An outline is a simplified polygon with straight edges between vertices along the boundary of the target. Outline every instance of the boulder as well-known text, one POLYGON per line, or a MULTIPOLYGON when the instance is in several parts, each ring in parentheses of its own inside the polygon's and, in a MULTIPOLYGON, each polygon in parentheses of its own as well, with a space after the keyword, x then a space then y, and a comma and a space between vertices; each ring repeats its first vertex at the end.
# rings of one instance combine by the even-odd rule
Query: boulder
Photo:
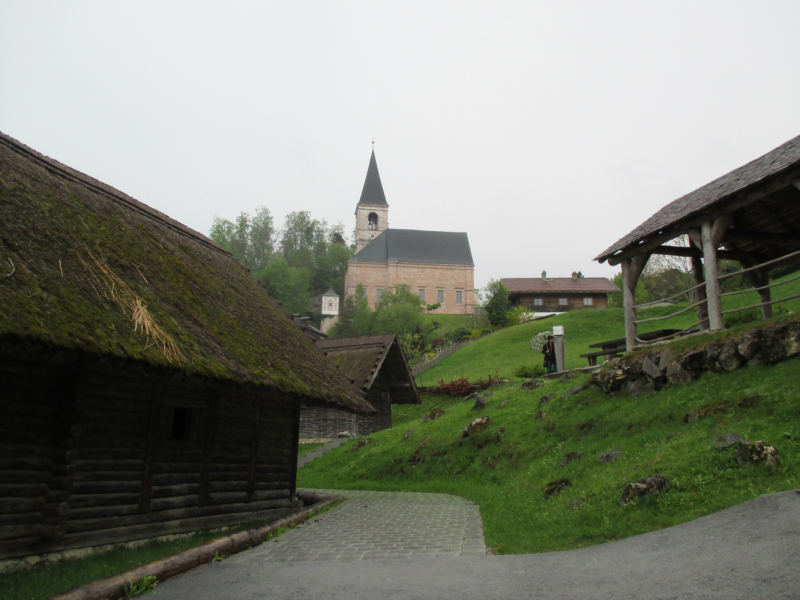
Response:
POLYGON ((372 438, 369 437, 365 437, 356 441, 350 449, 352 451, 357 450, 373 442, 372 438))
POLYGON ((426 437, 419 445, 415 450, 409 460, 413 464, 418 464, 423 461, 421 454, 423 450, 426 446, 430 440, 430 437, 426 437))
POLYGON ((445 414, 445 411, 441 408, 438 407, 433 409, 433 410, 423 417, 423 421, 431 421, 441 417, 445 414))
POLYGON ((744 398, 738 402, 738 406, 742 408, 752 408, 756 406, 761 401, 761 397, 758 395, 749 396, 744 398))
POLYGON ((734 432, 730 432, 716 437, 714 443, 717 449, 726 449, 734 446, 738 446, 739 442, 746 441, 740 435, 734 432))
POLYGON ((706 352, 703 348, 700 350, 695 350, 687 352, 680 360, 680 366, 687 371, 700 373, 705 369, 707 361, 706 352))
POLYGON ((730 337, 726 337, 723 343, 722 349, 718 358, 718 363, 725 371, 730 372, 738 369, 743 365, 744 361, 743 357, 739 354, 737 341, 730 337))
POLYGON ((500 405, 500 408, 503 408, 507 406, 508 404, 508 400, 504 400, 500 405))
POLYGON ((465 438, 480 432, 487 428, 490 421, 490 416, 483 416, 473 420, 462 432, 462 437, 465 438))
POLYGON ((510 380, 507 378, 497 378, 493 380, 492 387, 495 387, 509 382, 510 380))
POLYGON ((615 359, 608 368, 604 369, 593 375, 593 379, 601 388, 606 394, 619 390, 628 378, 625 372, 619 365, 619 359, 615 359))
POLYGON ((663 376, 663 371, 653 359, 651 356, 646 356, 642 363, 642 371, 647 375, 653 379, 657 379, 663 376))
POLYGON ((484 393, 484 396, 488 398, 494 395, 494 392, 488 391, 484 393))
POLYGON ((786 351, 784 344, 783 332, 781 326, 776 326, 763 331, 761 343, 761 351, 753 360, 753 364, 757 364, 760 362, 772 364, 782 361, 786 358, 786 351))
POLYGON ((619 451, 613 451, 613 450, 603 454, 599 456, 599 462, 602 464, 606 464, 611 463, 616 461, 616 459, 620 457, 623 453, 619 451))
POLYGON ((684 368, 677 361, 669 364, 666 370, 666 376, 669 383, 673 385, 681 385, 690 382, 692 379, 692 373, 684 368))
POLYGON ((629 396, 634 397, 650 393, 656 390, 655 389, 654 381, 647 377, 642 377, 634 381, 629 380, 625 387, 624 391, 626 391, 629 396))
POLYGON ((403 436, 403 439, 408 439, 414 431, 414 429, 412 428, 405 432, 403 436))
POLYGON ((740 465, 743 466, 750 464, 762 464, 768 469, 772 469, 778 467, 778 451, 774 446, 766 445, 761 441, 751 443, 744 441, 739 441, 736 456, 740 465))
POLYGON ((753 329, 745 332, 738 341, 737 349, 739 354, 743 357, 746 362, 750 362, 758 353, 761 347, 761 331, 757 329, 753 329))
POLYGON ((349 438, 353 436, 347 431, 342 431, 337 434, 337 438, 349 438))
POLYGON ((561 383, 565 383, 570 380, 574 378, 574 375, 570 373, 564 373, 559 379, 560 384, 561 383))
POLYGON ((658 367, 660 368, 662 372, 665 371, 669 364, 673 362, 674 358, 673 350, 667 349, 659 353, 658 367))
POLYGON ((783 337, 784 347, 787 358, 800 355, 800 322, 793 322, 783 326, 783 337))
POLYGON ((648 494, 659 494, 668 491, 671 486, 669 478, 663 475, 655 474, 628 484, 625 488, 620 499, 620 504, 625 505, 638 498, 648 494))
POLYGON ((543 405, 554 399, 556 397, 556 393, 552 393, 541 397, 539 401, 539 405, 543 405))
POLYGON ((547 413, 546 411, 538 411, 535 416, 535 419, 538 420, 545 420, 547 413))
POLYGON ((480 394, 477 392, 473 392, 463 398, 463 402, 474 401, 480 394))
POLYGON ((560 494, 563 490, 572 485, 572 483, 569 479, 565 477, 547 483, 544 489, 544 494, 548 496, 555 496, 560 494))
POLYGON ((719 373, 722 369, 719 363, 719 359, 721 354, 721 346, 713 345, 706 346, 706 369, 711 372, 719 373))
POLYGON ((581 457, 582 453, 575 451, 567 453, 563 456, 560 462, 560 466, 565 466, 571 462, 581 457))
POLYGON ((683 419, 685 423, 690 423, 700 418, 700 416, 698 412, 693 411, 686 414, 683 419))
POLYGON ((471 409, 472 410, 478 410, 483 408, 487 406, 488 402, 485 400, 486 399, 479 394, 478 394, 475 400, 475 402, 471 409))
POLYGON ((525 381, 522 385, 522 389, 530 391, 536 389, 542 386, 545 383, 540 379, 532 379, 525 381))

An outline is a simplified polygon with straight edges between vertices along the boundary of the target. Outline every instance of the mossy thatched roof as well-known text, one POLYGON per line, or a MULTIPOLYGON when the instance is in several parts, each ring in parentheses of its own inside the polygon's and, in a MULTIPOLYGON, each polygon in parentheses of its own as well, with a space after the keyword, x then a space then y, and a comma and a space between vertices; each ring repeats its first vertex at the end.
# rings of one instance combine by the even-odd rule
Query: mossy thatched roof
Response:
POLYGON ((57 348, 131 359, 180 370, 193 375, 265 386, 354 412, 374 413, 359 391, 327 360, 243 266, 209 239, 111 187, 47 158, 0 132, 0 338, 38 341, 57 348))

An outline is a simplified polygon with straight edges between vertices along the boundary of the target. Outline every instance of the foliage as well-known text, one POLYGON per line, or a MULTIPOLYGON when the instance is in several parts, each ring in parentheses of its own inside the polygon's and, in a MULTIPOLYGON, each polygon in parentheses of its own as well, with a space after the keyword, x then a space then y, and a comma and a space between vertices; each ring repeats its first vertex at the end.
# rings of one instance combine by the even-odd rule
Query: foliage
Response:
POLYGON ((487 299, 483 307, 488 315, 490 324, 494 327, 502 327, 506 322, 506 315, 512 309, 508 294, 508 290, 501 281, 492 279, 484 289, 484 293, 483 297, 487 299))
POLYGON ((516 377, 529 379, 542 377, 546 372, 544 368, 540 365, 529 366, 527 365, 521 365, 514 370, 514 376, 516 377))
POLYGON ((374 316, 369 306, 363 284, 358 284, 354 294, 347 296, 341 306, 338 321, 330 331, 331 337, 336 338, 358 337, 371 334, 372 328, 372 324, 374 316))
POLYGON ((761 317, 761 310, 757 308, 753 308, 726 315, 724 315, 724 323, 726 327, 730 327, 750 323, 759 320, 761 317))
MULTIPOLYGON (((800 418, 797 413, 796 390, 800 383, 797 358, 774 366, 755 366, 710 378, 701 378, 683 386, 669 387, 644 399, 620 394, 610 398, 594 387, 564 399, 559 394, 588 380, 588 374, 564 383, 551 379, 533 393, 523 390, 517 381, 496 387, 481 415, 491 416, 491 427, 481 439, 461 438, 460 431, 476 417, 469 402, 462 402, 463 396, 423 396, 423 405, 393 406, 394 428, 372 434, 373 443, 358 453, 348 452, 349 442, 301 470, 298 484, 305 487, 448 493, 479 503, 486 542, 499 553, 547 552, 597 544, 683 523, 762 495, 800 486, 800 418), (734 449, 716 450, 711 443, 716 436, 733 430, 748 439, 777 445, 782 465, 771 473, 760 467, 738 467, 734 449), (659 497, 647 498, 622 507, 619 498, 626 484, 653 473, 661 473, 672 479, 673 489, 659 497), (682 418, 688 411, 722 403, 728 408, 711 417, 686 424, 682 418), (544 496, 545 482, 567 476, 574 484, 555 497, 544 496), (409 458, 424 439, 430 452, 412 465, 409 458), (541 395, 556 394, 546 406, 545 418, 536 419, 541 395), (444 408, 445 416, 427 423, 421 418, 434 407, 444 408), (613 463, 601 464, 597 458, 612 450, 622 453, 613 463), (754 407, 739 406, 740 400, 758 394, 762 400, 754 407), (562 467, 561 458, 573 451, 583 456, 562 467)), ((492 334, 489 339, 519 327, 492 334)))
POLYGON ((145 576, 140 580, 132 583, 125 587, 126 598, 130 599, 146 593, 153 593, 158 584, 157 578, 154 576, 145 576))
POLYGON ((534 313, 529 311, 528 307, 519 305, 513 308, 506 313, 506 318, 505 325, 510 326, 515 325, 529 321, 534 319, 534 313))
POLYGON ((359 284, 354 294, 346 298, 341 311, 339 321, 331 331, 332 337, 354 337, 366 335, 396 334, 402 345, 404 340, 413 344, 408 348, 404 347, 404 351, 411 351, 417 347, 417 356, 424 348, 423 319, 423 307, 417 295, 413 293, 408 285, 400 285, 393 289, 385 290, 381 300, 377 304, 374 312, 370 309, 363 285, 359 284), (420 337, 414 338, 414 334, 420 337))
POLYGON ((425 311, 427 312, 431 312, 436 310, 441 307, 441 303, 436 302, 438 303, 430 304, 426 304, 425 307, 425 311))
POLYGON ((344 290, 344 281, 348 260, 354 255, 343 235, 343 227, 341 223, 331 226, 324 220, 315 220, 308 211, 291 212, 287 215, 282 229, 276 229, 268 208, 258 207, 254 218, 243 212, 232 222, 216 216, 209 235, 216 243, 233 254, 235 258, 250 270, 268 291, 290 313, 308 314, 311 296, 324 294, 331 287, 342 297, 344 290))

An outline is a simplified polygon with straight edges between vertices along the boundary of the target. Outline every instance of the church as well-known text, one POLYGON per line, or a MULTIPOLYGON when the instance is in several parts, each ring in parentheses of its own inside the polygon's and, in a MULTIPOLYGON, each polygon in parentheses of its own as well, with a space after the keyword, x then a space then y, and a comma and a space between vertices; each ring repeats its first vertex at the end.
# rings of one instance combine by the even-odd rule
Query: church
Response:
POLYGON ((355 255, 349 260, 345 280, 345 296, 354 294, 357 285, 362 283, 372 310, 381 299, 383 292, 403 283, 409 285, 425 305, 440 304, 435 314, 473 314, 475 309, 474 266, 467 232, 445 232, 389 228, 388 205, 379 174, 375 154, 373 149, 361 197, 356 207, 355 255))

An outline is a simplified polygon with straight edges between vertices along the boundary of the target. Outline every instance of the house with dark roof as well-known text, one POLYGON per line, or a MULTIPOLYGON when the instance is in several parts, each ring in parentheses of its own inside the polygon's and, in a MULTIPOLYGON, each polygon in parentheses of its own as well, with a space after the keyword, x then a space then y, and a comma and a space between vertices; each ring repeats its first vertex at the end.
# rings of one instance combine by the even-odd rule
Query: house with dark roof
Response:
POLYGON ((341 432, 346 431, 352 435, 366 435, 392 426, 391 404, 421 404, 420 398, 407 360, 394 334, 383 335, 352 338, 316 340, 316 346, 342 373, 353 381, 355 385, 365 392, 367 400, 376 412, 370 415, 356 414, 331 407, 309 406, 302 409, 300 415, 300 440, 335 438, 341 432))
POLYGON ((607 278, 584 277, 574 272, 571 278, 549 278, 544 271, 540 278, 505 278, 500 280, 509 291, 509 299, 514 306, 523 306, 534 312, 559 312, 587 308, 608 308, 608 293, 619 293, 619 289, 607 278))
POLYGON ((768 285, 770 270, 797 261, 800 248, 800 135, 762 156, 671 202, 598 255, 594 260, 622 267, 627 349, 632 350, 643 341, 637 337, 637 325, 635 291, 636 284, 651 255, 657 254, 690 257, 696 285, 695 299, 698 321, 693 327, 713 331, 724 329, 717 263, 719 259, 737 260, 747 271, 743 274, 751 280, 760 296, 760 307, 764 318, 771 316, 773 303, 768 285), (688 246, 676 244, 675 239, 688 238, 688 246))
POLYGON ((356 254, 349 260, 345 281, 345 295, 352 295, 360 283, 364 288, 370 305, 373 309, 385 291, 406 283, 427 305, 439 303, 438 314, 472 314, 475 308, 474 285, 474 265, 467 233, 398 229, 388 228, 388 205, 378 171, 374 150, 370 159, 366 180, 356 210, 356 254))
POLYGON ((38 153, 0 133, 0 390, 0 559, 118 543, 283 516, 300 505, 295 495, 297 449, 301 405, 331 407, 347 413, 374 414, 364 395, 321 353, 241 264, 206 237, 117 190, 38 153))

